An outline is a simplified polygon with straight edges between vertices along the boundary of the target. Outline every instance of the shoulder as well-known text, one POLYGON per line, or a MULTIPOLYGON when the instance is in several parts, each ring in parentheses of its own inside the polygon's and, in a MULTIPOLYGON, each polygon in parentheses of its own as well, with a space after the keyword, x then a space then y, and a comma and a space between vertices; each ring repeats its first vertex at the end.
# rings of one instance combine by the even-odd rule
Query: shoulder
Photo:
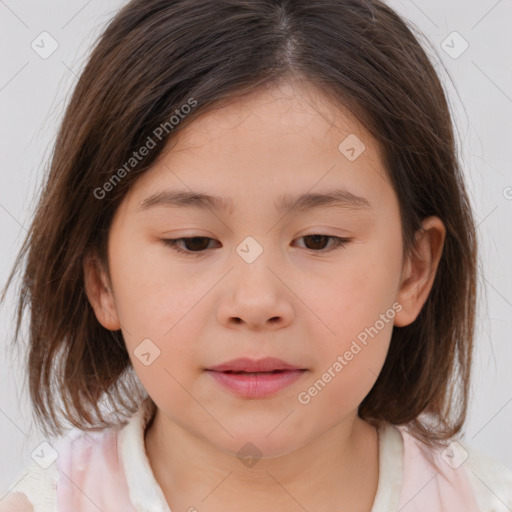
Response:
POLYGON ((419 488, 420 484, 425 484, 424 498, 428 492, 449 503, 458 503, 461 510, 478 510, 478 512, 510 512, 512 508, 512 471, 496 459, 473 447, 461 439, 449 441, 441 448, 428 446, 415 438, 403 427, 399 427, 404 443, 404 484, 414 490, 419 488))
POLYGON ((32 504, 25 495, 25 494, 17 492, 13 492, 4 497, 0 502, 0 512, 35 512, 32 504))
POLYGON ((17 476, 16 483, 11 487, 0 501, 0 512, 54 512, 56 509, 56 488, 58 477, 58 471, 55 462, 45 469, 34 462, 25 467, 25 469, 17 476))
POLYGON ((466 443, 459 443, 468 456, 463 465, 470 480, 476 497, 478 501, 482 506, 486 506, 486 510, 494 512, 510 512, 512 509, 512 470, 503 464, 497 459, 482 451, 477 449, 466 443))
MULTIPOLYGON (((113 427, 101 430, 85 431, 75 428, 62 437, 43 447, 35 455, 41 454, 41 460, 34 459, 17 478, 9 490, 0 494, 0 512, 55 512, 59 510, 82 512, 90 509, 92 502, 97 509, 113 512, 126 512, 134 510, 131 501, 132 487, 137 486, 142 475, 148 478, 151 470, 147 464, 145 472, 140 470, 140 464, 133 464, 134 454, 142 464, 146 463, 144 448, 144 427, 154 411, 154 403, 148 398, 132 418, 113 427), (127 482, 126 471, 127 467, 131 472, 130 486, 127 482)), ((149 486, 154 485, 151 480, 149 486)))
POLYGON ((50 443, 41 444, 40 450, 34 453, 34 458, 15 479, 15 482, 0 500, 0 512, 54 512, 58 510, 58 500, 67 497, 66 491, 75 484, 84 485, 84 469, 107 466, 107 470, 115 471, 117 456, 117 430, 108 430, 91 433, 73 429, 65 436, 50 443), (36 461, 40 453, 42 458, 36 461))

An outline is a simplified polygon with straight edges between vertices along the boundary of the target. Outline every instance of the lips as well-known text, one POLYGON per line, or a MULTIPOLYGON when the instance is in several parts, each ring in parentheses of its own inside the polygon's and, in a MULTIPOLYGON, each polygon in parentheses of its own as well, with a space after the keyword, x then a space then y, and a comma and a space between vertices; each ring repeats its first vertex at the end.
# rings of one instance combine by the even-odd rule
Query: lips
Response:
POLYGON ((302 368, 290 364, 277 358, 269 357, 257 360, 253 360, 248 358, 239 358, 207 369, 209 370, 218 372, 241 373, 274 373, 287 370, 301 370, 302 368))
POLYGON ((208 369, 207 373, 224 389, 240 398, 253 399, 270 397, 299 380, 308 370, 290 364, 276 358, 269 358, 254 360, 246 358, 235 359, 208 369))

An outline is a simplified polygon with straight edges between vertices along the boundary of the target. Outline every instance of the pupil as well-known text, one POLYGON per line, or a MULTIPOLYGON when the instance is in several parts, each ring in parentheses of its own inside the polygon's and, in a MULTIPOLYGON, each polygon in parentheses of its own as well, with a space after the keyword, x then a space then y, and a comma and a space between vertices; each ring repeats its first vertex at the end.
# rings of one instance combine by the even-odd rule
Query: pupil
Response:
MULTIPOLYGON (((204 240, 206 242, 207 240, 206 237, 194 237, 187 240, 186 239, 186 244, 189 245, 189 249, 193 251, 196 250, 201 250, 205 248, 204 240), (197 246, 194 248, 195 243, 197 243, 197 241, 201 241, 202 239, 203 243, 204 244, 199 243, 199 249, 197 246)), ((208 241, 206 245, 207 247, 208 243, 208 241)))
MULTIPOLYGON (((322 246, 323 244, 321 243, 324 238, 325 240, 326 236, 324 235, 310 235, 305 238, 315 239, 314 240, 313 244, 318 243, 318 242, 320 238, 320 245, 322 246)), ((317 249, 320 247, 311 247, 317 249)), ((322 248, 321 246, 320 248, 322 248)))

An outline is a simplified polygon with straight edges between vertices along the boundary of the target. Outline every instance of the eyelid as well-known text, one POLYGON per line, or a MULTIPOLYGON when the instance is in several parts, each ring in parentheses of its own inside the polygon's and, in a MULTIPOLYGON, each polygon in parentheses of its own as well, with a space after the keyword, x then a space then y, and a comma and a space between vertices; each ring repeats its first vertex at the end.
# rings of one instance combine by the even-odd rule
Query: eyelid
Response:
POLYGON ((162 241, 165 245, 169 247, 178 253, 193 256, 198 256, 204 254, 208 250, 198 251, 188 251, 181 248, 177 243, 182 241, 197 238, 202 238, 210 240, 214 240, 213 238, 205 236, 193 236, 183 237, 172 239, 162 239, 162 241))
MULTIPOLYGON (((305 248, 312 253, 317 253, 320 255, 329 253, 335 250, 343 248, 352 241, 352 238, 342 237, 324 234, 320 232, 314 232, 314 233, 303 235, 294 240, 299 240, 306 237, 319 236, 334 240, 334 245, 327 249, 315 250, 305 248)), ((206 253, 210 249, 206 249, 201 251, 189 251, 181 248, 178 243, 182 241, 197 238, 201 238, 210 240, 214 240, 213 238, 199 235, 200 236, 191 236, 172 239, 162 239, 162 243, 178 253, 194 257, 200 256, 206 253)))

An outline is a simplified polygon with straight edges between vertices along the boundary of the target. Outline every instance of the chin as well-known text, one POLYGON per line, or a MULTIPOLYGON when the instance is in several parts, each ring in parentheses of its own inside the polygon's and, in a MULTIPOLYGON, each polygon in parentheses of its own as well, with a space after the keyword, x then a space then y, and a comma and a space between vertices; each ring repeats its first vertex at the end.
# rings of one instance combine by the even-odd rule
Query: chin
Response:
POLYGON ((239 432, 230 431, 233 436, 226 443, 226 438, 214 440, 210 439, 210 442, 214 444, 220 449, 230 453, 238 457, 242 463, 251 468, 252 463, 255 467, 258 460, 265 458, 275 458, 287 455, 301 448, 307 442, 306 438, 302 440, 293 433, 288 430, 284 429, 280 432, 276 432, 279 428, 269 435, 269 432, 273 429, 267 429, 263 432, 247 429, 243 429, 239 432))

